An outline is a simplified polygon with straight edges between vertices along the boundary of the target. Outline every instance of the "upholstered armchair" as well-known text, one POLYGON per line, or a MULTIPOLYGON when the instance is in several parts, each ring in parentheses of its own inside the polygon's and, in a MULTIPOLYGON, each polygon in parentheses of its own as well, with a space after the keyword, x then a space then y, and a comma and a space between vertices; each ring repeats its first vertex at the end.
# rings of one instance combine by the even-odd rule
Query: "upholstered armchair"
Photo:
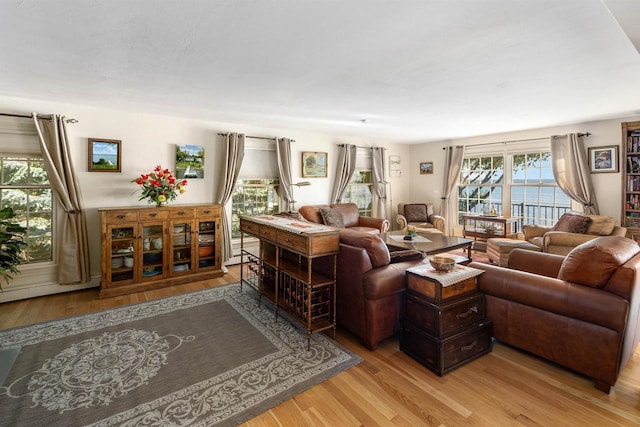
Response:
POLYGON ((640 302, 640 249, 636 241, 618 236, 596 237, 573 249, 566 257, 558 255, 515 248, 509 256, 507 268, 475 262, 469 266, 485 270, 478 278, 478 287, 485 295, 487 317, 493 322, 493 334, 496 339, 512 346, 522 349, 592 378, 596 388, 607 393, 615 383, 621 370, 633 354, 640 340, 639 318, 640 302))
POLYGON ((525 240, 538 246, 543 252, 561 255, 566 255, 574 248, 583 243, 601 236, 625 236, 627 232, 625 227, 617 226, 615 218, 609 216, 597 215, 588 215, 574 212, 570 212, 563 215, 554 227, 544 227, 536 225, 523 225, 523 232, 525 240))
POLYGON ((396 221, 400 228, 403 229, 408 225, 414 225, 419 231, 430 230, 437 230, 443 233, 444 229, 445 221, 444 217, 434 214, 434 208, 432 204, 408 204, 400 203, 398 206, 396 221))

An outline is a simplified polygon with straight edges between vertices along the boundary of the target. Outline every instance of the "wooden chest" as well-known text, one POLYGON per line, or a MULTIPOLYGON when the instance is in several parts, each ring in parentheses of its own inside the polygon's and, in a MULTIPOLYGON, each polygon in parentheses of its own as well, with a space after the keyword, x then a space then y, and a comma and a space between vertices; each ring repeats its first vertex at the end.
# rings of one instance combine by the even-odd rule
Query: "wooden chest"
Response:
POLYGON ((492 323, 488 320, 483 320, 475 323, 470 327, 457 333, 441 338, 428 333, 424 330, 408 322, 404 323, 401 334, 400 349, 411 356, 431 370, 440 376, 491 351, 492 337, 492 323))
POLYGON ((404 320, 409 323, 430 333, 437 336, 445 336, 470 326, 477 322, 485 319, 485 307, 483 294, 476 294, 445 304, 438 305, 425 301, 418 297, 410 295, 406 296, 405 303, 404 320))

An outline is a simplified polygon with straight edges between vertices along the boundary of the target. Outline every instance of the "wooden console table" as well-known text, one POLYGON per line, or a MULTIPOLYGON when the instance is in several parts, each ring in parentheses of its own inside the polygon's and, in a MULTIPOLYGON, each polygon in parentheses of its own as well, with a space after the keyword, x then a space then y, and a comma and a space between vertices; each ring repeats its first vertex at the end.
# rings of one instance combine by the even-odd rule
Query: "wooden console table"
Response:
POLYGON ((500 216, 478 215, 463 215, 463 238, 474 238, 474 249, 479 250, 478 244, 485 246, 487 239, 496 237, 505 238, 517 238, 517 218, 508 218, 500 216))
POLYGON ((241 290, 244 283, 258 290, 260 301, 263 295, 274 303, 276 320, 279 308, 283 308, 307 328, 308 348, 312 333, 332 329, 335 339, 336 317, 336 283, 337 255, 339 251, 339 231, 331 227, 298 221, 290 218, 265 215, 240 217, 241 245, 241 290), (257 255, 244 248, 244 234, 259 238, 259 247, 257 255))

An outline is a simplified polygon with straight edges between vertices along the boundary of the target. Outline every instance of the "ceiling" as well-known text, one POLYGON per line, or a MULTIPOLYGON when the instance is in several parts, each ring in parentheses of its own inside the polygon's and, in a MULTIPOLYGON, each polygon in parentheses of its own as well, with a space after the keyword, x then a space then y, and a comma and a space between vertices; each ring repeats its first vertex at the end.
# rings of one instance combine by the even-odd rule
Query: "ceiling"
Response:
POLYGON ((340 1, 288 0, 135 0, 0 0, 0 95, 11 96, 277 128, 298 129, 397 142, 414 143, 544 127, 640 114, 640 0, 421 0, 417 1, 359 0, 340 1))

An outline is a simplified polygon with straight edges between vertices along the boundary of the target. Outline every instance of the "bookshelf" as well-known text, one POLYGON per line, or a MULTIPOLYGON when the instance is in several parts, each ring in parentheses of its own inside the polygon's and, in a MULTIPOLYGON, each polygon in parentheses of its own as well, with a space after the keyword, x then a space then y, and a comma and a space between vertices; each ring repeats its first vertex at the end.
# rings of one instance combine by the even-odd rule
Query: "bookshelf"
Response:
POLYGON ((628 236, 640 242, 640 121, 634 122, 622 122, 622 140, 623 164, 622 195, 622 213, 621 224, 628 228, 628 236))

